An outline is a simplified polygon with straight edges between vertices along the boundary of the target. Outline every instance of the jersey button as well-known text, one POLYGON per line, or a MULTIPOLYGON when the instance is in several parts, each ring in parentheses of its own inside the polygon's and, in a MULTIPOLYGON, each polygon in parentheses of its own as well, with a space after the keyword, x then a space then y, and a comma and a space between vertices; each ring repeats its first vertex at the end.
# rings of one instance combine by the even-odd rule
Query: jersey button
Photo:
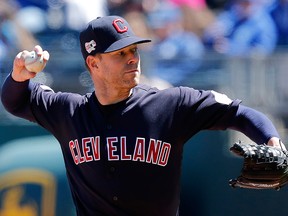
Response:
POLYGON ((110 171, 113 172, 115 172, 115 167, 110 167, 110 171))
POLYGON ((109 130, 113 129, 112 128, 112 125, 110 124, 108 124, 106 128, 109 130))
POLYGON ((113 196, 113 201, 118 201, 118 197, 117 196, 113 196))

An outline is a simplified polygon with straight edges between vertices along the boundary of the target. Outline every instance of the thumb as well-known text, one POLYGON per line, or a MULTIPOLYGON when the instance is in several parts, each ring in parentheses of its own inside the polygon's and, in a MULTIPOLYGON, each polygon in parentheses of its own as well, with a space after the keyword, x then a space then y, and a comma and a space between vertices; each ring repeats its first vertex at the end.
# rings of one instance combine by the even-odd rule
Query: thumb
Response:
POLYGON ((15 81, 22 82, 32 78, 36 76, 36 74, 29 71, 25 68, 25 60, 26 56, 28 56, 30 52, 26 50, 23 51, 18 53, 14 59, 13 66, 12 77, 15 81))

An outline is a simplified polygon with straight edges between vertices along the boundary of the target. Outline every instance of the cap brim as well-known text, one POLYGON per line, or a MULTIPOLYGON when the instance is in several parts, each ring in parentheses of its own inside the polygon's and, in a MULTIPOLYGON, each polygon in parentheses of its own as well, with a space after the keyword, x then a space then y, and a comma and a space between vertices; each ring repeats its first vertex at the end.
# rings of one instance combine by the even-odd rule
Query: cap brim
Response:
POLYGON ((152 40, 139 37, 133 36, 131 37, 127 37, 117 41, 108 47, 104 52, 105 53, 116 51, 131 45, 134 44, 138 44, 152 42, 150 41, 152 40))

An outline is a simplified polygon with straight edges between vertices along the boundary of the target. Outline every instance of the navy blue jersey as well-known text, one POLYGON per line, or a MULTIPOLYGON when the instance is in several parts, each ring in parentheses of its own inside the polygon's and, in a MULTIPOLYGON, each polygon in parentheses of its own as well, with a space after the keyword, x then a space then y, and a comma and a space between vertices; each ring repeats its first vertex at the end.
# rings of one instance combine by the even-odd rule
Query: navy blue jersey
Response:
MULTIPOLYGON (((122 216, 127 215, 148 216, 173 216, 177 215, 180 197, 180 181, 183 146, 188 139, 201 130, 211 129, 224 130, 232 126, 231 119, 235 116, 239 106, 240 100, 231 100, 224 95, 211 91, 201 91, 186 87, 178 87, 161 90, 144 85, 139 85, 133 89, 133 93, 128 99, 116 104, 104 106, 99 103, 94 92, 84 95, 69 93, 55 93, 46 86, 38 84, 30 84, 30 91, 27 82, 8 85, 27 86, 22 88, 22 95, 18 100, 29 96, 29 101, 21 101, 26 106, 15 109, 14 114, 37 123, 51 132, 58 140, 62 148, 67 174, 76 208, 79 216, 122 216)), ((9 100, 11 105, 16 98, 9 100)), ((5 102, 9 111, 9 105, 5 102)))

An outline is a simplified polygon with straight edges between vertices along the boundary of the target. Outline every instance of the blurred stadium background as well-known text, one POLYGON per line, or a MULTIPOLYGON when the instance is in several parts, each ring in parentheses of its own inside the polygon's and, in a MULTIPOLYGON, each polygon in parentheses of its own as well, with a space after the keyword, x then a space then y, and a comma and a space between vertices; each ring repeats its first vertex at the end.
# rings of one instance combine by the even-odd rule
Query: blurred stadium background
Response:
MULTIPOLYGON (((272 52, 247 51, 238 55, 222 52, 205 43, 204 34, 221 13, 237 0, 228 1, 224 0, 161 0, 46 0, 42 1, 30 0, 0 0, 0 86, 11 70, 14 56, 23 49, 31 50, 37 43, 50 52, 51 58, 45 70, 35 79, 50 86, 56 91, 68 91, 85 93, 93 90, 92 83, 84 65, 79 47, 78 34, 87 21, 98 16, 113 14, 122 15, 130 22, 137 34, 152 38, 154 42, 150 46, 140 47, 142 58, 143 82, 163 88, 175 85, 184 85, 200 89, 212 89, 226 94, 231 98, 243 99, 243 104, 250 106, 263 112, 270 117, 277 127, 285 143, 288 143, 287 130, 288 111, 286 107, 288 96, 288 51, 285 43, 275 41, 272 52), (194 46, 186 34, 162 44, 160 42, 166 40, 159 38, 164 34, 160 27, 165 25, 166 31, 170 26, 166 26, 171 20, 172 29, 169 34, 174 36, 179 32, 178 25, 179 12, 182 17, 180 29, 197 36, 202 46, 194 46), (167 1, 177 6, 177 10, 166 6, 167 1), (184 55, 185 46, 189 47, 186 55, 184 55)), ((0 216, 75 216, 74 208, 66 179, 62 156, 56 140, 43 129, 34 124, 14 117, 6 112, 0 102, 0 216)), ((238 140, 249 141, 246 137, 236 132, 226 131, 203 131, 190 140, 185 147, 183 162, 182 187, 180 216, 220 216, 285 215, 286 211, 288 189, 284 187, 281 191, 257 191, 233 189, 228 185, 229 179, 238 176, 243 162, 229 153, 229 146, 238 140)), ((254 0, 257 4, 271 12, 284 0, 254 0)))

